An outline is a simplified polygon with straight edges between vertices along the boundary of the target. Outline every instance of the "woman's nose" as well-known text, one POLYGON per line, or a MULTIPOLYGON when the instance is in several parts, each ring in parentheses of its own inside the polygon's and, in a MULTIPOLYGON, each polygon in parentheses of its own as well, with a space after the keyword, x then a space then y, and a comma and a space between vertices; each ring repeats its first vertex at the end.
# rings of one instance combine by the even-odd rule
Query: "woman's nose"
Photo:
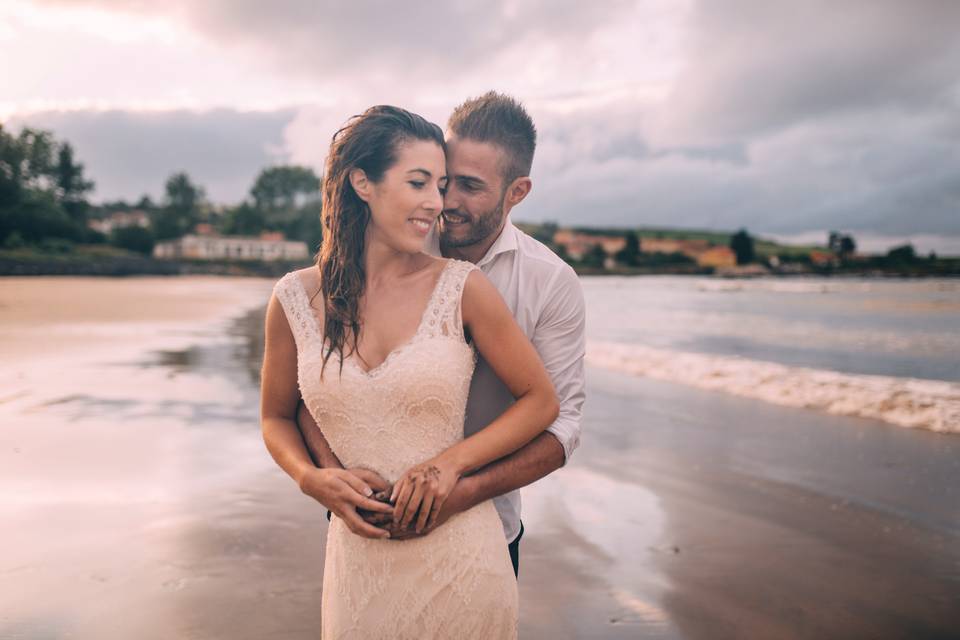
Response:
POLYGON ((424 208, 429 211, 434 212, 438 212, 442 209, 443 205, 443 198, 440 193, 436 193, 428 198, 424 203, 424 208))

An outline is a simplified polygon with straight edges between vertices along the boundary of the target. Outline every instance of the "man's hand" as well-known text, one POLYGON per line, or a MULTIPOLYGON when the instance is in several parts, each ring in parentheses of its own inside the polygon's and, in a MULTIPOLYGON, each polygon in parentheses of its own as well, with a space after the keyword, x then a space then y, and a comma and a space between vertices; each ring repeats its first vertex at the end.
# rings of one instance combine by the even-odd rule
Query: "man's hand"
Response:
POLYGON ((431 525, 427 526, 418 534, 415 529, 416 520, 413 520, 406 529, 392 523, 392 516, 377 512, 361 511, 361 515, 366 522, 372 525, 385 527, 390 533, 390 540, 404 540, 427 535, 442 525, 452 516, 473 507, 477 503, 473 484, 474 480, 469 476, 460 478, 436 515, 435 522, 431 525))
POLYGON ((342 469, 323 469, 311 467, 299 479, 299 485, 303 493, 315 499, 345 522, 349 529, 355 534, 369 538, 388 538, 391 534, 385 529, 376 527, 364 521, 358 513, 358 509, 392 516, 393 508, 388 504, 373 499, 374 491, 370 483, 385 490, 388 486, 376 473, 363 469, 346 470, 342 469))

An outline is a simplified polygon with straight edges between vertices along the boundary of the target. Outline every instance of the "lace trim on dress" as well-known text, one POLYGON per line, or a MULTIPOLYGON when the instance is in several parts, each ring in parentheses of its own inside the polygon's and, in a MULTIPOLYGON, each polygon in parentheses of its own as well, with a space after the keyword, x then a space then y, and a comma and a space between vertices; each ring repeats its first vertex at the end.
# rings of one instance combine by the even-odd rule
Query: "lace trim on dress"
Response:
POLYGON ((471 271, 477 268, 473 263, 457 260, 450 260, 445 267, 440 279, 425 313, 426 322, 422 322, 423 333, 430 337, 444 336, 463 340, 464 336, 461 312, 462 294, 466 279, 471 271))
POLYGON ((321 338, 321 332, 318 320, 312 311, 305 287, 299 276, 294 272, 289 272, 280 279, 275 286, 274 291, 285 312, 299 352, 305 350, 309 344, 321 338))
MULTIPOLYGON (((434 287, 414 335, 389 353, 381 363, 369 370, 363 369, 354 357, 345 359, 344 366, 349 364, 366 377, 375 377, 386 368, 388 364, 421 340, 440 336, 464 340, 461 308, 463 289, 469 273, 478 267, 468 262, 450 259, 443 268, 434 287)), ((294 272, 290 272, 281 278, 275 286, 275 292, 285 311, 298 348, 301 353, 314 343, 322 340, 320 323, 312 309, 303 280, 294 272)))

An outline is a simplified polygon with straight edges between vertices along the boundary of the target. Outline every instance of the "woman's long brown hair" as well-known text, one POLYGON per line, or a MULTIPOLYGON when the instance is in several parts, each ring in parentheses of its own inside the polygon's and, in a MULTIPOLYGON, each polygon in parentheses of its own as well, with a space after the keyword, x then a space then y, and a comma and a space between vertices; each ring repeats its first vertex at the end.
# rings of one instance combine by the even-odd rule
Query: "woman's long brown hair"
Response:
POLYGON ((359 302, 365 288, 364 253, 366 231, 370 216, 368 205, 355 192, 350 182, 350 172, 357 168, 363 170, 370 181, 377 184, 396 161, 398 146, 409 140, 434 141, 443 148, 444 142, 441 129, 420 116, 394 106, 378 105, 352 118, 333 137, 325 167, 322 186, 322 212, 323 236, 318 260, 321 288, 324 300, 324 348, 321 376, 331 355, 336 352, 339 357, 341 374, 344 358, 355 352, 361 328, 359 302))

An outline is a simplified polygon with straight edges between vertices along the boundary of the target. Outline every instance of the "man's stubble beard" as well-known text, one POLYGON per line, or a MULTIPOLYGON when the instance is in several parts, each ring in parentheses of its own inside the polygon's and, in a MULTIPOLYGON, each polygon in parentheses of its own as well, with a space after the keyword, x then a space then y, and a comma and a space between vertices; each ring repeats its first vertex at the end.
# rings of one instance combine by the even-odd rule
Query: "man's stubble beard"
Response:
POLYGON ((443 226, 441 221, 440 243, 442 248, 461 248, 480 243, 496 232, 503 221, 503 208, 505 195, 504 193, 495 209, 478 217, 476 224, 472 226, 470 232, 464 238, 452 238, 443 233, 443 226))

